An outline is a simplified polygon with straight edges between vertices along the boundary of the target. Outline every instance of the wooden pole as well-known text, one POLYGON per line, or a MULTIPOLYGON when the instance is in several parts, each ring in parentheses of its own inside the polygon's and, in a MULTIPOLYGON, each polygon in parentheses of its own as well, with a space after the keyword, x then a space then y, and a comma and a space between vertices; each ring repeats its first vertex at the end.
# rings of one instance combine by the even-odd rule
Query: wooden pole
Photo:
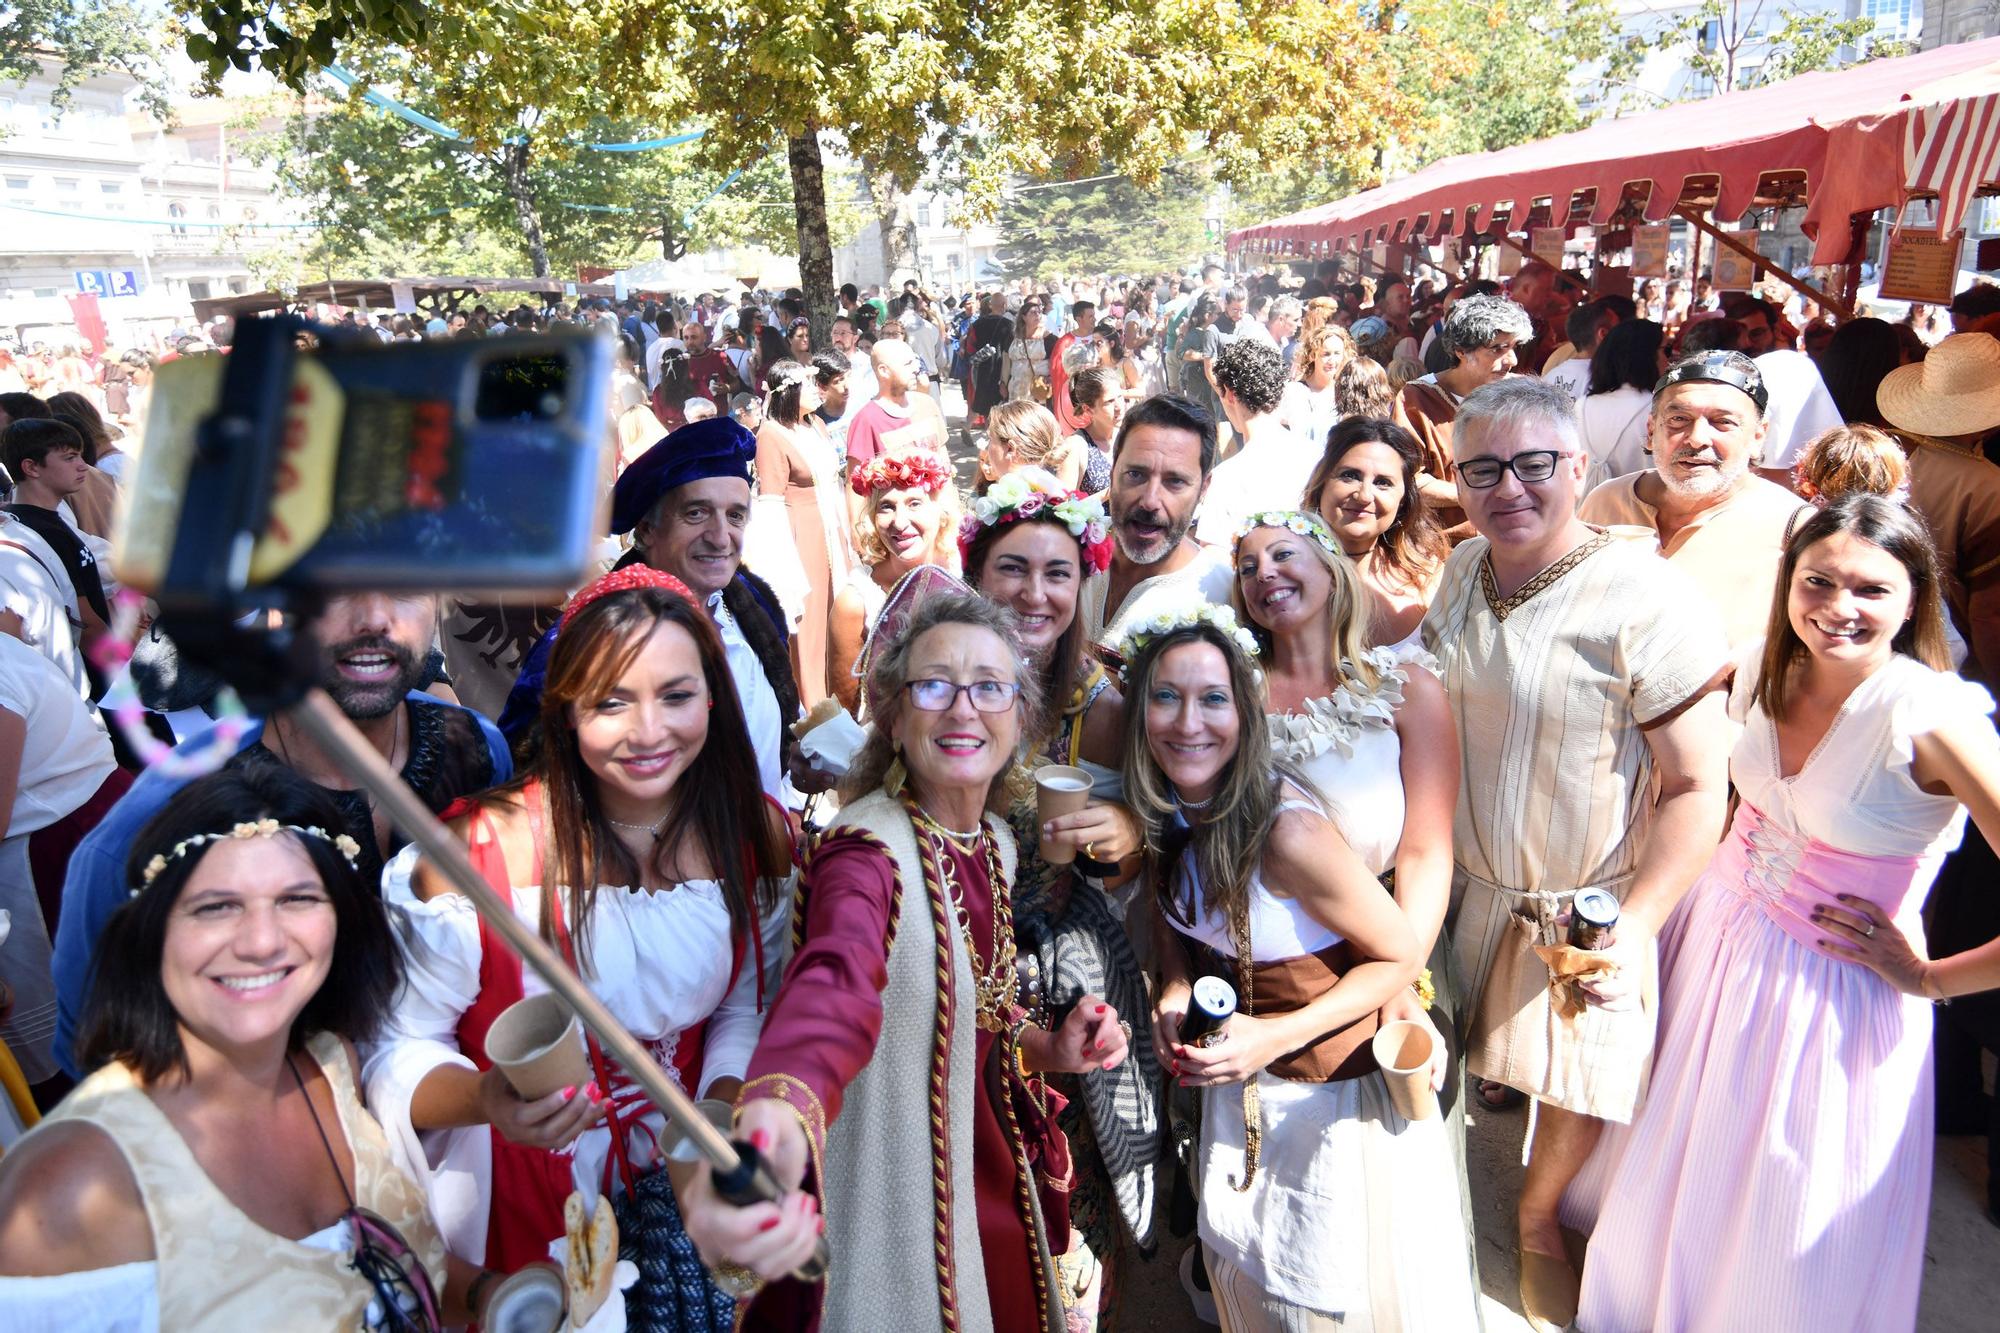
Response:
POLYGON ((1852 301, 1827 293, 1805 281, 1795 277, 1731 235, 1700 217, 1697 210, 1678 206, 1674 212, 1702 234, 1708 235, 1720 247, 1724 247, 1765 267, 1769 274, 1839 315, 1843 319, 1853 319, 1852 301))

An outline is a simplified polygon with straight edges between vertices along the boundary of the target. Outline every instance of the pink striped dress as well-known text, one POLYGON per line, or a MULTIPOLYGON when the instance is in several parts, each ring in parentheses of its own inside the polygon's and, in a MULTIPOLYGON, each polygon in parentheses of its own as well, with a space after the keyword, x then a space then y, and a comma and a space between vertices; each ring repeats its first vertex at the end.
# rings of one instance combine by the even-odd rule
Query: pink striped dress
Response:
POLYGON ((1910 1330, 1916 1317, 1932 1172, 1931 1004, 1899 993, 1867 969, 1821 951, 1810 912, 1843 891, 1872 901, 1922 947, 1921 904, 1945 854, 1959 842, 1966 813, 1955 799, 1925 794, 1911 777, 1912 739, 1951 721, 1988 715, 1994 703, 1982 688, 1898 655, 1856 689, 1797 775, 1780 777, 1775 725, 1752 705, 1731 764, 1741 801, 1728 836, 1670 924, 1659 1043, 1650 1091, 1631 1126, 1613 1126, 1571 1193, 1565 1218, 1584 1221, 1596 1203, 1577 1328, 1587 1333, 1736 1329, 1910 1330))

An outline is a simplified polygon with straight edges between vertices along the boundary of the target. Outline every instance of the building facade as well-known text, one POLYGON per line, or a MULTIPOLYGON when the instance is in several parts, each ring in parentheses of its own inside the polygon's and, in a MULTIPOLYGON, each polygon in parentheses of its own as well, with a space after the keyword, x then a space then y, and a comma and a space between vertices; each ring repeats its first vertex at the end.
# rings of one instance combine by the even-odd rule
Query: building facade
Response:
POLYGON ((35 78, 0 89, 0 339, 55 346, 79 340, 72 297, 93 292, 114 346, 137 346, 192 318, 192 300, 256 289, 248 262, 251 254, 296 240, 301 220, 275 192, 271 174, 249 163, 239 151, 248 130, 235 127, 247 107, 223 98, 182 105, 170 128, 128 108, 136 83, 120 72, 86 76, 61 115, 51 106, 56 74, 52 65, 35 78))

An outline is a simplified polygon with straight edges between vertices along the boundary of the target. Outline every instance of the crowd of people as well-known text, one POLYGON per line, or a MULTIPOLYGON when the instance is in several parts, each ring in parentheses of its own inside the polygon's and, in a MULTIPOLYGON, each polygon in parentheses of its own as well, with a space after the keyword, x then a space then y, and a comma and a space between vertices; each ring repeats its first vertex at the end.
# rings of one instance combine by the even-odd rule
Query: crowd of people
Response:
POLYGON ((216 676, 132 610, 106 559, 129 471, 107 382, 0 393, 0 811, 0 1312, 8 1328, 368 1327, 486 1325, 515 1274, 578 1257, 577 1211, 607 1201, 629 1269, 583 1328, 1113 1330, 1168 1253, 1194 1314, 1231 1331, 1481 1327, 1465 1117, 1530 1105, 1516 1218, 1521 1311, 1536 1329, 1914 1328, 1937 1133, 1985 1112, 1978 1048, 1995 1046, 2000 751, 1987 687, 2000 671, 2000 286, 1960 294, 1951 333, 1687 288, 1601 295, 1535 261, 1503 283, 1343 270, 1022 285, 954 300, 847 288, 822 348, 797 293, 355 321, 386 341, 594 325, 619 344, 606 566, 557 608, 394 593, 336 596, 305 626, 324 691, 456 837, 499 900, 554 947, 671 1080, 767 1162, 782 1197, 738 1207, 635 1080, 586 1035, 572 1082, 524 1092, 494 1030, 546 987, 454 884, 291 719, 230 716, 216 676), (1397 1066, 1382 1038, 1415 1032, 1427 1054, 1397 1066), (824 1282, 796 1276, 822 1240, 833 1258, 824 1282))

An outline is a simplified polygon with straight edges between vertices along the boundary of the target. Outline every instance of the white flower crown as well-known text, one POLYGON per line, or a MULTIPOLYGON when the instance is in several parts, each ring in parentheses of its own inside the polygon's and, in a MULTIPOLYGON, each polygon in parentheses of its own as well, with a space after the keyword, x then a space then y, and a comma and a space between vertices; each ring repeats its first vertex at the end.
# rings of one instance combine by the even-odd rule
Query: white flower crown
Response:
POLYGON ((346 833, 333 834, 320 827, 281 823, 272 817, 256 821, 239 822, 227 831, 193 835, 176 843, 169 852, 154 855, 144 867, 141 886, 133 888, 130 895, 135 898, 173 863, 192 850, 213 842, 277 836, 282 831, 315 838, 330 845, 346 859, 351 868, 358 869, 359 843, 346 833))
POLYGON ((1320 516, 1305 511, 1293 510, 1267 510, 1250 514, 1237 526, 1232 543, 1232 553, 1239 549, 1243 540, 1255 530, 1262 527, 1281 527, 1313 541, 1330 554, 1342 557, 1344 553, 1330 529, 1320 516))
POLYGON ((1215 629, 1231 640, 1247 657, 1256 658, 1260 650, 1256 639, 1248 629, 1240 625, 1231 606, 1204 601, 1192 602, 1160 612, 1128 628, 1112 647, 1113 651, 1128 661, 1149 644, 1167 635, 1204 626, 1215 629))

